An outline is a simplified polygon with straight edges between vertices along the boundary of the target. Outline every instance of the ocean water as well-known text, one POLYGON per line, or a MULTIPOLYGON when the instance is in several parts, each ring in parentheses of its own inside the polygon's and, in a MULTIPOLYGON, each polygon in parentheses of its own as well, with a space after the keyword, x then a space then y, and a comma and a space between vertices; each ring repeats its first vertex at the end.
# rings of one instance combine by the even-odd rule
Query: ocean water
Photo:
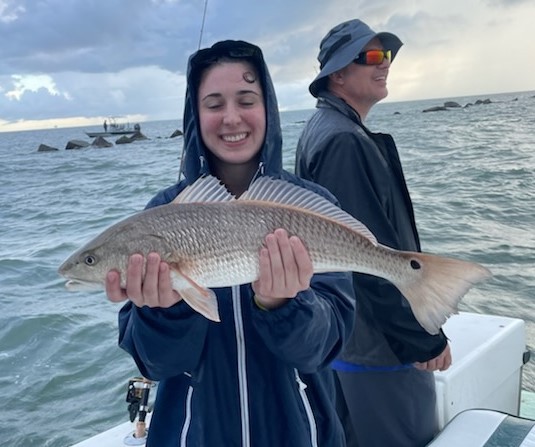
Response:
MULTIPOLYGON (((70 139, 88 139, 81 128, 57 129, 0 134, 0 386, 1 392, 0 447, 66 447, 129 419, 125 401, 127 380, 138 374, 132 359, 117 347, 117 312, 121 305, 109 303, 103 292, 68 293, 56 269, 71 252, 112 223, 142 208, 158 190, 176 181, 183 138, 168 138, 181 125, 179 120, 142 123, 142 131, 150 140, 104 149, 63 150, 70 139), (40 142, 58 148, 58 152, 38 153, 40 142)), ((424 250, 483 263, 494 272, 494 278, 470 291, 461 303, 461 310, 525 319, 528 347, 535 346, 535 91, 465 98, 447 98, 463 105, 488 98, 492 103, 423 114, 425 108, 442 104, 446 99, 377 104, 366 122, 372 130, 393 133, 398 146, 412 196, 424 250)), ((285 146, 284 164, 293 171, 294 151, 300 131, 313 110, 282 113, 285 146)), ((535 392, 535 368, 532 361, 524 368, 524 388, 535 392)))

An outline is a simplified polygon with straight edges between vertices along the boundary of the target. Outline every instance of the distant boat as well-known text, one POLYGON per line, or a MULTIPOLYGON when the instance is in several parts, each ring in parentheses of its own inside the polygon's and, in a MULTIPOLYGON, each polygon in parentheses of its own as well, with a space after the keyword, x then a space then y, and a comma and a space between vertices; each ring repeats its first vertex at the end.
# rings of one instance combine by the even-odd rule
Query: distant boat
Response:
POLYGON ((133 129, 124 129, 122 130, 113 130, 105 132, 85 132, 88 137, 92 138, 100 136, 107 137, 105 136, 124 135, 133 134, 137 131, 133 129))
POLYGON ((118 123, 115 117, 111 117, 104 121, 103 128, 104 126, 104 131, 86 132, 87 136, 91 138, 102 136, 102 137, 118 135, 126 135, 133 134, 140 131, 140 125, 136 124, 131 128, 129 123, 122 124, 118 123))

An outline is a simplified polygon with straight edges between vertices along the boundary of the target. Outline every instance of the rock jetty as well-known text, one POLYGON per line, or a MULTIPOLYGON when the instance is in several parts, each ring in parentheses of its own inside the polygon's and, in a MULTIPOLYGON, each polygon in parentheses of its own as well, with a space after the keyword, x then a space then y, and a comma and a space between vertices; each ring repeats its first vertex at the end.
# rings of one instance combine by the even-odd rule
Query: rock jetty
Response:
MULTIPOLYGON (((443 111, 447 111, 454 108, 462 108, 464 107, 457 102, 453 101, 448 101, 443 103, 443 105, 435 106, 430 107, 423 110, 424 113, 429 112, 443 111)), ((478 99, 474 104, 470 103, 466 104, 464 108, 469 107, 473 105, 491 104, 493 102, 489 99, 482 100, 478 99)))

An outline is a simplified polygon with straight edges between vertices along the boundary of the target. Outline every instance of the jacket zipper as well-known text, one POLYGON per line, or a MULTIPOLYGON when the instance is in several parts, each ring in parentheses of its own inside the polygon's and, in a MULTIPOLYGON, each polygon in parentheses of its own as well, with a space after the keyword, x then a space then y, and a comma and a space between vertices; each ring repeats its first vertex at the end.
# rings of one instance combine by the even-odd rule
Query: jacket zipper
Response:
POLYGON ((242 433, 242 447, 250 447, 250 429, 249 416, 248 393, 247 379, 246 362, 245 344, 241 301, 240 286, 232 286, 233 309, 236 334, 238 369, 239 390, 240 398, 241 425, 242 433))
POLYGON ((296 380, 298 384, 300 396, 305 409, 309 425, 310 432, 311 438, 311 447, 318 447, 317 438, 317 428, 313 413, 306 391, 307 385, 303 382, 298 373, 297 369, 294 369, 296 380))
POLYGON ((185 410, 186 410, 185 418, 181 433, 180 440, 180 447, 186 447, 187 443, 187 437, 190 426, 191 420, 191 404, 193 391, 193 387, 190 385, 188 388, 188 392, 186 398, 186 406, 185 410))
MULTIPOLYGON (((236 336, 238 367, 238 376, 239 384, 242 439, 242 447, 250 447, 250 432, 247 379, 245 355, 245 345, 243 323, 241 301, 240 286, 232 286, 232 293, 233 307, 236 336)), ((180 447, 186 447, 187 443, 187 436, 191 421, 191 401, 193 392, 193 388, 189 386, 186 402, 186 415, 180 438, 180 447)))

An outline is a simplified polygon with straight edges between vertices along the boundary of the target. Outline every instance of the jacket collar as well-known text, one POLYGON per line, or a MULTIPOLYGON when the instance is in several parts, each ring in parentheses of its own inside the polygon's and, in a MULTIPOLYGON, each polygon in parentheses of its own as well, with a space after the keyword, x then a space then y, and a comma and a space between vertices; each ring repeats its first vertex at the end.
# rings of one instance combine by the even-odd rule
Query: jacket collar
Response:
POLYGON ((336 110, 361 126, 364 127, 360 116, 358 112, 353 108, 343 99, 323 89, 318 97, 316 108, 331 108, 336 110))

